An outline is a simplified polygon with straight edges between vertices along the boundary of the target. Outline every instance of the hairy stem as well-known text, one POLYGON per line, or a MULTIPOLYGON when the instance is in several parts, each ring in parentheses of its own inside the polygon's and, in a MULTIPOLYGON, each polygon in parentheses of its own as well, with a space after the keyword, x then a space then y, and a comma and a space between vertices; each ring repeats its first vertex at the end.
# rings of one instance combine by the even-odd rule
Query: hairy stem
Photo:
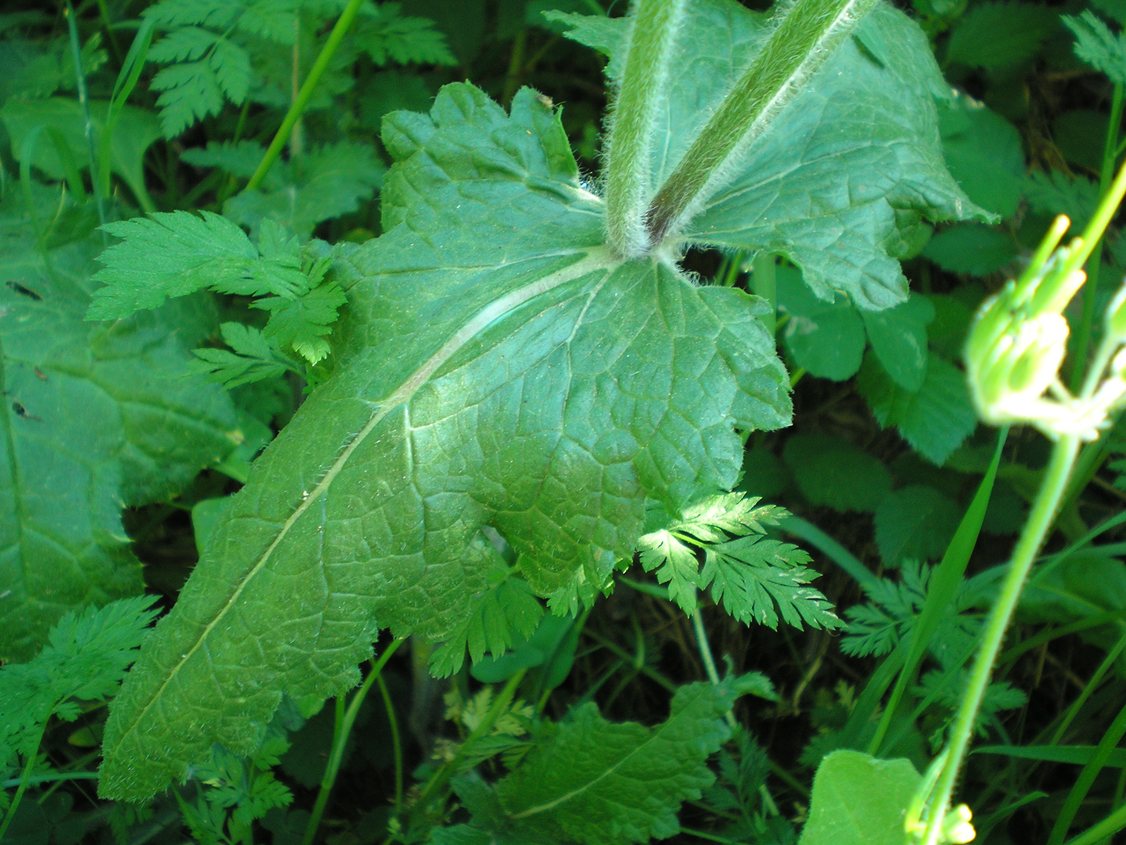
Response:
POLYGON ((678 22, 684 6, 684 0, 637 0, 631 19, 624 71, 612 110, 607 143, 606 193, 608 240, 615 252, 624 257, 642 255, 650 245, 645 219, 647 205, 651 198, 649 178, 653 131, 658 110, 667 95, 665 90, 670 56, 678 22))
POLYGON ((979 650, 951 732, 947 758, 936 787, 923 845, 937 845, 941 837, 943 821, 953 795, 955 783, 971 742, 974 722, 984 697, 1007 628, 1034 560, 1050 529, 1078 451, 1080 440, 1074 436, 1063 437, 1055 444, 1039 491, 1013 554, 1008 573, 1002 585, 1000 595, 990 614, 979 650))
POLYGON ((797 0, 782 7, 771 23, 769 35, 753 62, 725 98, 655 197, 646 216, 650 242, 656 244, 682 227, 708 197, 722 177, 730 161, 764 132, 778 113, 800 92, 811 77, 833 53, 836 47, 854 31, 861 18, 876 4, 877 0, 797 0))

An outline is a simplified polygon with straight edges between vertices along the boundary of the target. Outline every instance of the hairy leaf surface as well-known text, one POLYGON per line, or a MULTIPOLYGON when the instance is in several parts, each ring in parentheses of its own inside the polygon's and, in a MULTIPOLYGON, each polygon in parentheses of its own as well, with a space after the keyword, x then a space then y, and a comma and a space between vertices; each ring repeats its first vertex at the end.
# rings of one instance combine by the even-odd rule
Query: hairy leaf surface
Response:
POLYGON ((509 116, 471 85, 445 87, 429 115, 395 114, 385 125, 384 142, 397 161, 384 183, 384 236, 349 254, 338 276, 350 300, 336 375, 313 394, 255 465, 247 485, 233 500, 171 615, 159 626, 110 712, 100 789, 113 797, 144 798, 179 777, 217 741, 236 751, 251 749, 285 691, 297 698, 332 695, 353 683, 379 626, 441 642, 462 633, 502 560, 489 535, 495 531, 516 552, 516 569, 536 593, 566 608, 588 600, 606 583, 614 559, 629 555, 652 510, 670 515, 737 480, 742 446, 732 427, 763 429, 785 425, 790 412, 785 373, 758 318, 762 306, 734 289, 698 288, 661 258, 621 263, 603 248, 602 202, 583 188, 558 117, 533 91, 520 92, 509 116))
MULTIPOLYGON (((800 95, 779 114, 768 131, 743 154, 726 180, 720 182, 684 235, 688 240, 749 251, 769 250, 787 256, 801 267, 806 282, 820 298, 832 301, 834 290, 844 290, 861 309, 884 309, 904 300, 908 288, 896 258, 906 255, 924 220, 953 220, 978 213, 945 169, 934 100, 949 95, 923 34, 905 15, 882 5, 867 16, 854 39, 842 45, 800 95)), ((654 186, 672 171, 727 90, 752 61, 764 31, 761 18, 729 0, 702 0, 690 4, 676 44, 666 114, 655 125, 654 186)), ((625 23, 596 21, 574 29, 573 37, 618 58, 625 23)), ((612 79, 621 66, 613 61, 607 66, 612 79)), ((559 17, 572 24, 586 19, 571 15, 559 17)))
POLYGON ((119 515, 123 505, 138 505, 170 497, 200 469, 229 453, 239 437, 230 400, 217 386, 189 372, 184 352, 202 334, 210 316, 200 311, 198 302, 182 302, 166 310, 108 324, 85 323, 96 241, 83 239, 64 247, 39 251, 33 227, 9 204, 0 208, 0 259, 6 278, 0 285, 0 431, 0 658, 26 658, 40 645, 48 629, 65 611, 140 592, 140 568, 130 549, 119 515))

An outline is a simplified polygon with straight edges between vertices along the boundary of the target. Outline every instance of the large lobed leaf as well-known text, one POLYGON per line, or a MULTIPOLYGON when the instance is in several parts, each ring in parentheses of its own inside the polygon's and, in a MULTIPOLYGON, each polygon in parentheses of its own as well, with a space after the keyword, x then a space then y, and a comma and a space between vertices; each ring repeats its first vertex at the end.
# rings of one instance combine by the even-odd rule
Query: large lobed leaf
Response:
MULTIPOLYGON (((763 304, 731 288, 698 288, 677 269, 666 246, 650 258, 622 263, 603 246, 603 204, 584 186, 551 102, 527 89, 515 96, 510 117, 469 84, 443 88, 429 115, 395 114, 385 122, 383 140, 394 161, 382 192, 385 235, 339 256, 337 279, 349 296, 334 376, 313 394, 255 465, 245 488, 235 496, 171 615, 159 625, 113 707, 107 724, 100 790, 109 797, 143 799, 177 779, 217 741, 238 753, 253 748, 284 692, 300 700, 334 694, 354 683, 378 628, 450 644, 440 651, 444 672, 456 669, 475 618, 496 625, 497 576, 505 567, 560 609, 575 609, 607 585, 614 561, 631 555, 636 539, 737 480, 743 450, 734 429, 775 429, 790 420, 786 374, 759 319, 763 304)), ((803 264, 808 282, 843 287, 862 305, 887 305, 903 297, 903 280, 893 259, 924 214, 947 218, 969 206, 941 167, 930 99, 939 80, 921 37, 898 13, 881 9, 865 40, 813 82, 832 94, 804 94, 784 116, 806 107, 826 124, 800 117, 801 139, 785 123, 750 150, 730 179, 740 188, 708 207, 688 240, 778 249, 803 264), (801 165, 784 179, 763 151, 794 151, 801 165), (892 136, 869 137, 882 118, 895 124, 892 136), (818 243, 811 212, 829 240, 818 243)), ((654 182, 665 173, 730 74, 731 63, 748 59, 758 23, 736 4, 701 2, 683 39, 692 55, 670 94, 668 159, 654 160, 654 182), (729 29, 708 30, 716 13, 731 20, 729 29)), ((475 639, 478 647, 511 639, 499 630, 475 639)))
MULTIPOLYGON (((0 409, 0 659, 22 659, 34 654, 50 627, 65 611, 137 593, 142 589, 140 568, 121 523, 121 508, 169 498, 203 467, 224 457, 240 438, 230 400, 217 386, 187 371, 185 352, 202 334, 211 315, 194 302, 106 325, 84 322, 98 240, 85 238, 55 249, 37 246, 35 231, 11 199, 0 207, 0 261, 6 274, 0 288, 0 388, 5 400, 0 409)), ((48 195, 41 208, 58 201, 48 195)))
POLYGON ((341 273, 351 304, 336 376, 313 394, 254 467, 169 617, 159 625, 111 711, 100 789, 110 797, 143 798, 164 787, 217 741, 235 750, 250 750, 285 691, 297 698, 330 695, 353 683, 378 627, 439 641, 455 635, 495 588, 491 578, 503 561, 488 535, 496 533, 517 552, 516 568, 538 594, 570 607, 604 585, 614 561, 630 554, 650 511, 676 514, 692 501, 736 482, 742 448, 733 428, 762 429, 785 425, 790 413, 785 372, 761 323, 759 303, 736 290, 698 287, 659 259, 620 263, 602 247, 602 203, 583 188, 557 116, 537 94, 525 89, 514 100, 511 118, 471 85, 452 85, 440 92, 430 116, 399 114, 387 121, 383 139, 397 162, 384 185, 385 235, 352 253, 341 273))

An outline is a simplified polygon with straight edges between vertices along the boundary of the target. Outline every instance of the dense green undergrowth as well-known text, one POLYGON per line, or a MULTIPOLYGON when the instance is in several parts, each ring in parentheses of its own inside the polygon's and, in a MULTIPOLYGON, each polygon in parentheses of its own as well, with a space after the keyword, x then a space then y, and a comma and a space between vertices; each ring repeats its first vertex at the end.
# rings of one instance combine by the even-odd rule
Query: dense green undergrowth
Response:
POLYGON ((1126 821, 1124 446, 1114 415, 1123 399, 1126 245, 1112 219, 1123 190, 1126 16, 1117 1, 802 0, 773 10, 727 0, 401 2, 346 0, 162 0, 7 10, 0 18, 0 428, 0 839, 6 842, 604 843, 653 841, 752 843, 1108 843, 1126 821))

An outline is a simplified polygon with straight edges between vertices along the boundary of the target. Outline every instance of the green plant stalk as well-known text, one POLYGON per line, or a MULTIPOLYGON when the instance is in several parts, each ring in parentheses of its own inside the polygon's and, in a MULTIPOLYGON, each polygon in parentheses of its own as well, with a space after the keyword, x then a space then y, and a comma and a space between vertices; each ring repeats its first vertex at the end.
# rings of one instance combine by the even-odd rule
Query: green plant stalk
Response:
POLYGON ((505 76, 505 81, 501 103, 510 104, 521 83, 526 56, 527 40, 527 26, 520 29, 513 40, 513 44, 505 76))
MULTIPOLYGON (((82 109, 84 121, 84 134, 87 146, 88 160, 91 172, 91 180, 99 221, 102 226, 106 225, 105 199, 101 187, 101 180, 98 170, 99 161, 94 138, 94 129, 90 110, 85 76, 82 65, 81 50, 74 10, 71 3, 67 0, 64 7, 64 15, 67 21, 70 46, 75 69, 76 85, 80 105, 82 109)), ((103 239, 107 236, 103 232, 103 239)))
MULTIPOLYGON (((4 840, 5 833, 12 822, 31 781, 31 774, 37 757, 38 751, 46 731, 46 719, 39 731, 33 750, 26 756, 25 763, 20 775, 19 784, 0 825, 0 843, 4 840)), ((59 702, 56 701, 49 712, 53 713, 59 702)))
POLYGON ((948 746, 948 757, 938 780, 922 845, 939 844, 944 819, 952 798, 956 781, 971 742, 974 723, 984 697, 1006 630, 1017 605, 1024 583, 1037 554, 1049 531, 1066 486, 1080 443, 1077 436, 1060 437, 1053 448, 1043 481, 1013 554, 1008 573, 1002 585, 999 597, 989 616, 978 653, 971 672, 969 682, 953 725, 948 746))
MULTIPOLYGON (((94 177, 100 181, 100 190, 103 195, 109 195, 111 168, 110 162, 113 133, 124 107, 140 78, 156 27, 150 19, 142 19, 133 41, 122 63, 121 69, 114 83, 102 133, 98 145, 98 167, 94 177)), ((130 185, 142 209, 148 214, 156 210, 156 205, 143 185, 130 185)))
POLYGON ((761 251, 753 258, 752 271, 750 279, 753 292, 768 302, 771 307, 766 328, 773 337, 777 328, 777 262, 774 254, 761 251))
MULTIPOLYGON (((1080 550, 1092 544, 1094 540, 1126 523, 1126 511, 1108 518, 1062 549, 1049 556, 1044 564, 1038 568, 1033 583, 1042 578, 1046 577, 1071 556, 1080 550)), ((1121 553, 1116 550, 1118 544, 1110 544, 1091 548, 1096 548, 1109 555, 1117 555, 1121 553)), ((1073 487, 1069 483, 1069 490, 1073 487)))
POLYGON ((772 22, 770 33, 751 65, 730 91, 656 195, 646 216, 651 244, 660 244, 668 234, 675 234, 692 216, 723 178, 728 166, 740 151, 763 134, 778 113, 801 92, 810 78, 832 55, 836 47, 851 35, 864 15, 875 6, 877 0, 797 0, 784 6, 772 22))
POLYGON ((644 254, 651 244, 645 224, 646 207, 651 198, 650 173, 652 144, 658 112, 665 101, 670 57, 679 21, 685 4, 684 0, 637 0, 630 18, 627 50, 622 79, 612 108, 607 141, 606 194, 607 237, 610 245, 618 255, 629 258, 644 254))
POLYGON ((1059 744, 1081 709, 1094 693, 1106 675, 1115 665, 1120 656, 1126 648, 1126 634, 1118 639, 1118 641, 1112 649, 1106 653, 1102 661, 1085 685, 1080 694, 1065 713, 1057 727, 1053 732, 1050 740, 1052 744, 1059 744))
POLYGON ((1061 845, 1066 834, 1096 778, 1106 766, 1112 752, 1126 733, 1126 706, 1123 706, 1097 746, 1091 758, 1083 768, 1067 796, 1056 819, 1048 839, 1048 845, 1061 845))
MULTIPOLYGON (((1091 629, 1122 622, 1124 612, 1120 609, 1086 616, 1073 622, 1042 630, 1036 634, 1007 649, 999 658, 999 663, 1010 664, 1022 655, 1039 648, 1054 640, 1091 629)), ((1126 647, 1126 636, 1118 642, 1126 647)), ((1116 644, 1115 649, 1121 647, 1116 644)))
MULTIPOLYGON (((29 785, 34 786, 80 780, 97 780, 99 776, 97 771, 81 771, 79 772, 56 772, 51 774, 31 776, 28 780, 29 785)), ((17 778, 0 781, 0 788, 5 790, 14 787, 18 787, 23 778, 17 778)))
MULTIPOLYGON (((628 665, 635 666, 634 657, 613 642, 592 631, 588 631, 584 634, 628 665)), ((670 693, 676 692, 677 686, 670 679, 648 666, 639 666, 636 671, 653 681, 670 693)), ((618 576, 619 583, 624 583, 624 576, 618 576)), ((667 601, 667 595, 661 597, 667 601)))
POLYGON ((828 557, 862 588, 867 591, 878 587, 879 580, 864 564, 842 545, 815 525, 792 514, 783 520, 780 527, 785 532, 814 547, 828 557))
POLYGON ((380 674, 376 680, 386 712, 391 736, 394 768, 395 808, 396 814, 400 812, 402 804, 404 779, 403 774, 403 761, 402 744, 393 702, 388 687, 380 674))
POLYGON ((371 687, 380 677, 384 667, 405 640, 396 638, 384 651, 380 657, 373 665, 367 676, 352 697, 346 709, 341 708, 339 698, 337 705, 338 709, 331 748, 316 800, 302 839, 302 845, 311 845, 314 841, 343 760, 344 753, 352 730, 365 698, 371 687))
POLYGON ((365 0, 349 0, 348 4, 336 22, 311 68, 294 101, 289 108, 262 159, 246 185, 246 190, 252 190, 259 187, 272 165, 276 161, 303 114, 320 80, 347 33, 365 0))

